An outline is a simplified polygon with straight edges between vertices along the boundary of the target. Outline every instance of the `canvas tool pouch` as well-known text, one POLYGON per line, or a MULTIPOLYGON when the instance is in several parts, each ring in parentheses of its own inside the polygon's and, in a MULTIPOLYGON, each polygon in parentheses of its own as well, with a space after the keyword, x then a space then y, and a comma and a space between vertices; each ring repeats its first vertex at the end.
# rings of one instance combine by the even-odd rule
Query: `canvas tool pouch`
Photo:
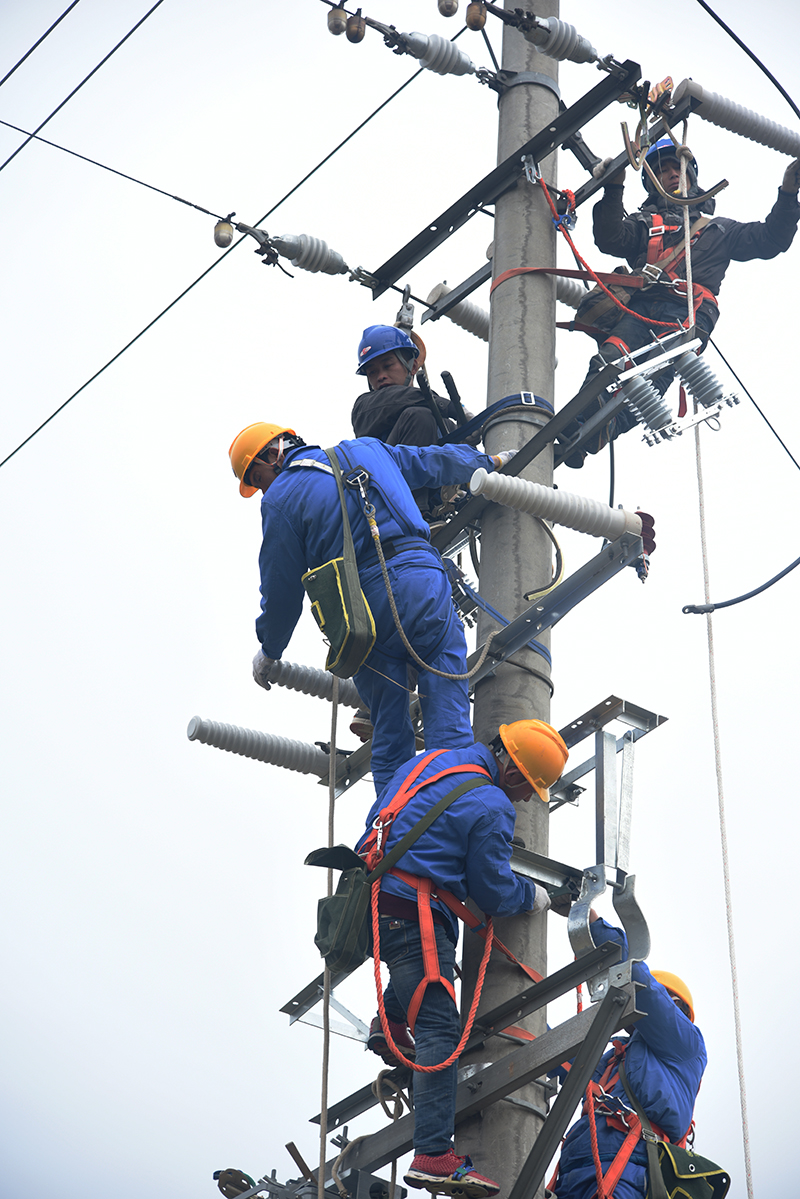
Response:
POLYGON ((336 479, 342 508, 344 540, 343 555, 305 573, 302 577, 302 582, 311 602, 311 610, 318 625, 330 646, 326 662, 326 669, 340 678, 350 678, 356 673, 373 648, 376 638, 375 625, 370 608, 361 588, 349 520, 346 507, 339 465, 334 450, 325 450, 336 479))
MULTIPOLYGON (((583 298, 577 310, 575 320, 583 324, 590 325, 605 331, 612 329, 624 314, 603 288, 596 284, 583 298)), ((613 273, 622 276, 620 286, 611 285, 607 288, 619 302, 627 306, 635 290, 640 288, 624 286, 622 279, 631 273, 625 266, 617 266, 613 273)))

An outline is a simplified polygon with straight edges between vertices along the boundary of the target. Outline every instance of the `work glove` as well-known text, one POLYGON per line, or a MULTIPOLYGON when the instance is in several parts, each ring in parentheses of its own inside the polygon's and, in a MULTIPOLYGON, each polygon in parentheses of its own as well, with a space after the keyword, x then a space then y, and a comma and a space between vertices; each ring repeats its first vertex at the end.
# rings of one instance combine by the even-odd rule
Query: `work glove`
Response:
POLYGON ((253 678, 255 682, 266 690, 270 689, 269 675, 271 668, 274 664, 274 660, 265 656, 260 647, 252 661, 253 678))
POLYGON ((782 191, 796 195, 800 189, 800 159, 795 159, 785 170, 781 187, 782 191))
POLYGON ((535 890, 535 897, 533 906, 530 910, 530 914, 538 914, 546 912, 551 906, 550 896, 544 886, 536 885, 535 890))
POLYGON ((602 179, 604 185, 614 184, 615 185, 620 185, 624 184, 624 177, 625 173, 624 168, 618 171, 613 175, 606 178, 608 168, 613 160, 611 157, 607 157, 592 168, 592 174, 595 179, 602 179))
POLYGON ((493 460, 496 469, 500 469, 506 465, 516 454, 517 450, 505 450, 491 456, 493 460))

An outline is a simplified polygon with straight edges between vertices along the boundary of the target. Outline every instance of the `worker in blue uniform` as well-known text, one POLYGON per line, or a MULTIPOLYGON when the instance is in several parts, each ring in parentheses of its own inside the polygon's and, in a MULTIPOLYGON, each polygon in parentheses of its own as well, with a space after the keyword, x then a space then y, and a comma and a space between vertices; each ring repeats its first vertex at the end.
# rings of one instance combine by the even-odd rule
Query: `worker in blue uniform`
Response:
MULTIPOLYGON (((343 521, 336 483, 323 449, 307 445, 287 426, 258 423, 240 432, 228 451, 243 497, 262 491, 261 609, 255 628, 264 654, 253 663, 256 677, 282 656, 300 616, 304 594, 301 575, 343 554, 343 521)), ((463 445, 421 447, 387 446, 372 437, 342 442, 335 448, 344 475, 357 466, 369 474, 368 498, 374 506, 389 577, 401 624, 411 645, 427 665, 452 676, 466 673, 466 646, 463 628, 452 603, 450 584, 440 555, 430 544, 429 529, 411 495, 411 488, 439 485, 470 477, 477 467, 495 470, 512 458, 514 450, 490 456, 463 445)), ((347 508, 362 588, 374 617, 377 641, 353 680, 370 714, 374 728, 371 767, 378 795, 399 765, 414 754, 415 742, 409 711, 407 679, 408 654, 396 629, 378 559, 358 490, 345 486, 347 508)), ((420 668, 419 690, 427 744, 451 749, 473 744, 467 680, 442 677, 420 668)))
MULTIPOLYGON (((414 995, 427 972, 418 903, 423 893, 412 883, 430 879, 433 889, 430 899, 440 978, 452 987, 459 921, 440 896, 444 890, 463 903, 468 897, 489 916, 543 913, 551 905, 546 890, 512 871, 510 865, 515 819, 513 801, 529 800, 535 790, 540 799, 547 799, 547 788, 561 775, 569 753, 557 730, 539 720, 520 720, 501 727, 491 746, 478 743, 437 754, 428 762, 418 756, 403 764, 372 808, 356 850, 372 862, 368 852, 380 827, 383 853, 391 850, 431 808, 462 782, 473 780, 480 785, 458 796, 381 877, 378 901, 380 957, 389 967, 390 981, 383 995, 388 1029, 399 1051, 416 1065, 429 1066, 446 1061, 458 1046, 462 1028, 454 999, 440 980, 425 987, 414 1021, 414 995), (420 785, 389 822, 385 811, 405 783, 420 785), (413 1036, 407 1025, 408 1018, 414 1023, 413 1036)), ((499 1186, 476 1171, 469 1157, 455 1154, 453 1146, 457 1072, 456 1063, 433 1074, 414 1072, 414 1159, 404 1181, 412 1187, 480 1199, 496 1194, 499 1186)), ((368 1046, 390 1063, 396 1064, 379 1017, 372 1022, 368 1046)))
MULTIPOLYGON (((602 1088, 614 1098, 604 1106, 629 1108, 624 1086, 615 1066, 621 1053, 628 1085, 658 1135, 675 1143, 681 1142, 690 1129, 696 1098, 708 1058, 703 1037, 695 1024, 693 1000, 687 985, 676 975, 661 971, 651 972, 644 962, 632 963, 632 980, 639 985, 636 995, 637 1008, 646 1014, 633 1026, 629 1037, 614 1037, 613 1048, 605 1053, 594 1075, 595 1082, 608 1075, 602 1088)), ((559 1199, 594 1199, 598 1185, 591 1141, 589 1114, 585 1104, 583 1114, 567 1135, 562 1150, 555 1193, 559 1199)), ((639 1140, 613 1192, 615 1199, 642 1199, 648 1192, 647 1157, 644 1140, 639 1140)), ((600 1163, 606 1175, 626 1137, 617 1116, 602 1113, 603 1101, 595 1100, 595 1116, 600 1163)), ((607 923, 592 910, 590 929, 596 946, 612 940, 624 946, 623 961, 627 956, 627 942, 623 932, 607 923)))
MULTIPOLYGON (((644 169, 641 176, 648 198, 636 212, 626 215, 623 205, 624 170, 603 179, 604 191, 593 211, 594 240, 601 253, 624 257, 634 273, 652 272, 652 282, 633 291, 625 306, 645 320, 613 308, 595 323, 609 333, 590 363, 584 386, 609 363, 671 331, 663 325, 686 323, 687 312, 683 206, 661 195, 644 169)), ((719 317, 718 292, 731 261, 771 260, 791 246, 800 216, 800 160, 794 161, 786 168, 775 203, 764 222, 742 222, 715 215, 715 199, 703 199, 697 180, 697 162, 692 158, 687 164, 687 197, 697 197, 697 203, 690 206, 692 279, 699 304, 695 312, 695 335, 701 339, 703 350, 719 317)), ((670 137, 655 142, 645 159, 667 196, 680 195, 680 159, 670 137)), ((566 466, 581 468, 587 452, 594 454, 622 433, 634 428, 639 421, 625 408, 583 448, 566 458, 566 466)), ((600 396, 582 416, 564 430, 560 440, 572 438, 586 418, 603 405, 600 396)), ((676 374, 669 365, 650 381, 663 396, 676 374)))

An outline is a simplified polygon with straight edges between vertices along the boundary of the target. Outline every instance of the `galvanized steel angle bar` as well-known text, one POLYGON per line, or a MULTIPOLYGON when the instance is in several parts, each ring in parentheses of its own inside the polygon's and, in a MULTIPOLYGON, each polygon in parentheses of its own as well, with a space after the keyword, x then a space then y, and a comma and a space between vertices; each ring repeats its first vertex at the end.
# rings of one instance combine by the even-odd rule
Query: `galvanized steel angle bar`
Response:
POLYGON ((377 299, 468 220, 483 205, 491 203, 516 184, 520 174, 520 157, 530 154, 539 162, 606 108, 641 77, 641 67, 630 61, 624 64, 619 77, 608 76, 524 144, 475 185, 372 274, 379 280, 372 297, 377 299))

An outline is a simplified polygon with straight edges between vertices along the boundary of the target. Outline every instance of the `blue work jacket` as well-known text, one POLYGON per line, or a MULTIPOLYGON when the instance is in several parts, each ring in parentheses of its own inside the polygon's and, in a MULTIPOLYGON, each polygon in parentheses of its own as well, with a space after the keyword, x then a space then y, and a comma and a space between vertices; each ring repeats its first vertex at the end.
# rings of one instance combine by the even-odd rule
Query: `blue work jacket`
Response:
MULTIPOLYGON (((263 539, 259 560, 261 579, 261 613, 256 622, 256 632, 266 657, 279 660, 288 643, 301 614, 304 592, 301 575, 343 554, 343 523, 338 491, 324 452, 319 446, 302 446, 288 452, 281 472, 263 497, 261 506, 263 539), (319 462, 329 469, 301 465, 303 460, 319 462)), ((428 528, 410 490, 468 481, 476 468, 496 469, 492 458, 466 445, 418 447, 386 445, 373 437, 342 441, 337 455, 344 474, 349 470, 344 454, 354 466, 362 466, 370 476, 368 492, 383 543, 400 537, 417 539, 421 552, 433 555, 428 528)), ((346 503, 359 570, 377 565, 377 558, 359 492, 345 486, 346 503)))
MULTIPOLYGON (((624 1065, 630 1088, 648 1117, 675 1143, 689 1130, 697 1094, 707 1061, 704 1039, 699 1029, 675 1005, 665 987, 654 979, 645 962, 635 962, 632 968, 632 980, 645 986, 637 989, 636 1006, 647 1014, 636 1023, 627 1044, 624 1065)), ((595 1194, 596 1178, 591 1146, 588 1116, 583 1115, 570 1131, 563 1146, 556 1192, 558 1199, 588 1199, 595 1194)), ((615 1190, 615 1199, 627 1199, 645 1195, 647 1190, 647 1158, 644 1142, 640 1140, 615 1190)), ((604 1117, 597 1114, 598 1145, 604 1172, 608 1169, 624 1139, 623 1132, 609 1127, 604 1117)), ((599 918, 590 927, 596 945, 611 941, 622 944, 627 959, 627 943, 623 932, 599 918)), ((599 1081, 614 1050, 610 1050, 603 1057, 593 1077, 599 1081)), ((628 1103, 622 1082, 618 1080, 609 1091, 628 1103)))
MULTIPOLYGON (((463 902, 469 896, 486 915, 510 916, 533 909, 536 884, 513 873, 510 866, 515 820, 514 806, 496 783, 499 774, 496 759, 486 745, 477 742, 471 746, 442 752, 422 771, 417 782, 430 777, 449 766, 469 764, 489 770, 493 782, 466 792, 454 801, 401 857, 396 867, 419 877, 429 878, 463 902)), ((388 852, 445 794, 472 777, 469 771, 443 777, 418 791, 397 815, 383 844, 388 852)), ((420 758, 416 757, 405 763, 395 774, 367 816, 367 829, 357 845, 357 851, 366 839, 378 814, 392 799, 420 758)), ((389 873, 381 877, 381 889, 416 903, 417 891, 389 873)), ((458 920, 446 906, 434 900, 431 906, 444 914, 448 936, 455 943, 458 938, 458 920)))

